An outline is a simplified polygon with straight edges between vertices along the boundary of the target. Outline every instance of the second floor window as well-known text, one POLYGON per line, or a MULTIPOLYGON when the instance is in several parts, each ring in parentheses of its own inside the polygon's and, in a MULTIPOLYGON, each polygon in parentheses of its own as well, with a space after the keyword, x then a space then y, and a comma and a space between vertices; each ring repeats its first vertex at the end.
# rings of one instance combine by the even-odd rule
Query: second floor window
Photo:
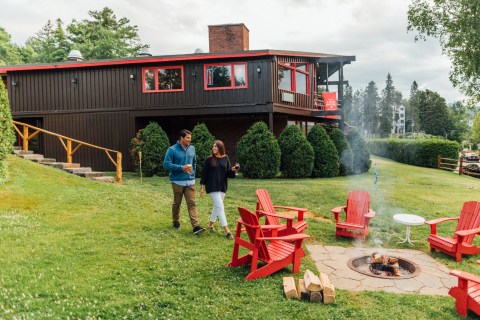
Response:
POLYGON ((143 92, 162 92, 183 91, 183 66, 170 66, 164 67, 143 68, 143 92))
POLYGON ((230 63, 226 64, 205 65, 204 67, 205 87, 204 85, 205 90, 232 89, 243 88, 247 88, 247 72, 246 63, 230 63))
POLYGON ((302 94, 309 94, 309 69, 307 63, 292 63, 278 62, 278 88, 302 94))

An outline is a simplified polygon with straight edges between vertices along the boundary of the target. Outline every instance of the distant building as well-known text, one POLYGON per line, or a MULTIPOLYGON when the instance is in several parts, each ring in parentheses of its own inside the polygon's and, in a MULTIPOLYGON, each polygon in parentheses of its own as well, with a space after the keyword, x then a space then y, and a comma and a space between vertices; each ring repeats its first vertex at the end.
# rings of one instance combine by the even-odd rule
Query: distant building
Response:
MULTIPOLYGON (((214 136, 225 141, 227 151, 234 160, 236 144, 254 122, 263 120, 277 137, 288 124, 300 125, 306 132, 313 124, 334 122, 343 125, 341 108, 329 111, 324 109, 317 98, 317 86, 325 87, 330 91, 336 91, 338 101, 343 101, 343 67, 355 60, 355 56, 275 50, 249 50, 249 32, 244 23, 209 26, 209 52, 205 53, 200 50, 190 54, 154 56, 145 51, 137 57, 92 61, 80 60, 81 52, 74 52, 75 59, 61 63, 10 66, 0 67, 0 74, 7 87, 14 120, 25 122, 69 137, 104 147, 121 151, 124 155, 123 169, 132 170, 133 165, 128 153, 131 140, 137 131, 152 121, 157 122, 166 132, 172 143, 177 140, 177 133, 184 128, 191 129, 198 123, 205 123, 214 136)), ((75 161, 99 170, 112 170, 112 165, 102 152, 87 148, 80 148, 74 157, 75 161)), ((39 136, 38 146, 39 152, 62 161, 65 154, 63 146, 53 138, 39 136)))
POLYGON ((400 134, 405 133, 405 107, 402 105, 393 105, 393 116, 392 133, 400 134))

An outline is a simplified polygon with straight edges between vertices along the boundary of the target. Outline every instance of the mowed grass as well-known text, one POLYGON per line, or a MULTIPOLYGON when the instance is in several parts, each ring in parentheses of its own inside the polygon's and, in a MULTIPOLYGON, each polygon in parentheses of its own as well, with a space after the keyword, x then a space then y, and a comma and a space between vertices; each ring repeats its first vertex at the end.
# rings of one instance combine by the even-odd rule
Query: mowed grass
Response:
MULTIPOLYGON (((233 242, 226 239, 217 223, 216 231, 193 236, 185 205, 182 206, 180 232, 171 228, 171 188, 167 178, 145 178, 142 183, 137 175, 125 173, 123 185, 104 184, 78 177, 11 156, 9 162, 9 181, 0 190, 0 319, 282 319, 457 319, 452 297, 337 290, 337 302, 331 306, 284 299, 282 277, 291 275, 291 266, 267 278, 247 282, 243 280, 249 271, 249 267, 227 268, 226 264, 230 261, 233 242)), ((330 209, 344 204, 349 190, 360 188, 371 192, 372 208, 378 213, 371 223, 371 233, 364 247, 411 248, 428 252, 427 237, 430 229, 426 226, 412 227, 412 238, 419 241, 413 246, 397 244, 398 238, 405 235, 405 228, 391 220, 394 213, 414 213, 429 219, 458 215, 464 201, 479 200, 480 180, 447 172, 404 165, 382 158, 372 158, 379 166, 378 192, 373 189, 373 166, 369 173, 348 177, 290 180, 285 179, 257 180, 238 178, 230 181, 225 203, 230 228, 234 230, 238 216, 237 205, 255 209, 255 189, 267 188, 275 204, 307 207, 312 214, 307 232, 312 237, 305 243, 344 246, 363 245, 349 238, 334 239, 335 227, 330 209)), ((432 256, 449 267, 480 274, 480 268, 475 262, 479 256, 465 257, 458 265, 451 257, 435 252, 432 256)), ((200 223, 205 226, 208 222, 211 201, 208 196, 197 201, 200 223)), ((307 269, 318 271, 307 253, 301 268, 301 275, 307 269)), ((456 223, 447 223, 438 230, 446 235, 452 235, 456 223)))

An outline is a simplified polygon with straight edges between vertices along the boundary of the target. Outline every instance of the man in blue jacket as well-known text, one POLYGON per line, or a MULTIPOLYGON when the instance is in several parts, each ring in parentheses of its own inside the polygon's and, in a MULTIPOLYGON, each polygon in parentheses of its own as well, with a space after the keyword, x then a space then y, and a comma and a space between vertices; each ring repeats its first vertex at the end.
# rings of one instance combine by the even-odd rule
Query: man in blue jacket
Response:
POLYGON ((191 132, 183 128, 179 134, 179 140, 167 150, 164 161, 163 166, 169 172, 169 176, 173 191, 172 218, 174 229, 180 229, 180 208, 183 196, 185 197, 191 224, 193 228, 193 234, 196 235, 206 230, 199 225, 197 217, 196 202, 195 176, 196 164, 196 156, 194 146, 190 144, 191 140, 191 132))

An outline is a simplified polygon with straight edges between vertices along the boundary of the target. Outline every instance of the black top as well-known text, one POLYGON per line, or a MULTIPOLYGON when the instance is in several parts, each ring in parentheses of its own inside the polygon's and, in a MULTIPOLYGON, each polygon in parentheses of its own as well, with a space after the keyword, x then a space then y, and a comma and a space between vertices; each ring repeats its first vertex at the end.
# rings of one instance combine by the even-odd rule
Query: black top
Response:
POLYGON ((225 156, 221 158, 213 157, 213 165, 211 155, 205 159, 202 171, 201 177, 200 184, 205 185, 206 191, 207 194, 211 192, 222 192, 226 193, 228 186, 227 178, 235 178, 235 173, 236 172, 232 171, 230 162, 228 156, 225 156))

